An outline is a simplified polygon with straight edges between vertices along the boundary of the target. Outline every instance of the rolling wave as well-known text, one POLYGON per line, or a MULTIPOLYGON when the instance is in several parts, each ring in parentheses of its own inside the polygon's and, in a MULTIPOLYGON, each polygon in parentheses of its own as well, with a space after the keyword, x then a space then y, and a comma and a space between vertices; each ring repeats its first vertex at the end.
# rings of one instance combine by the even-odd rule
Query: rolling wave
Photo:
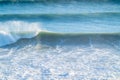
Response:
POLYGON ((56 17, 61 16, 89 16, 94 15, 92 16, 96 15, 94 16, 99 15, 97 16, 102 15, 112 15, 110 16, 116 15, 120 15, 120 12, 91 12, 87 13, 75 13, 77 14, 73 13, 74 14, 68 13, 62 13, 64 14, 57 13, 53 14, 55 13, 51 14, 53 13, 49 14, 46 14, 48 13, 42 14, 43 13, 39 14, 0 14, 0 17, 11 16, 15 16, 15 17, 19 16, 28 17, 32 17, 36 16, 34 17, 45 16, 52 16, 50 17, 58 16, 56 17))
POLYGON ((27 38, 21 38, 17 40, 13 43, 2 47, 17 47, 15 46, 23 47, 27 45, 38 45, 36 44, 51 46, 61 45, 63 46, 67 45, 71 46, 69 45, 75 46, 73 45, 78 46, 90 46, 99 44, 100 45, 107 45, 111 47, 119 47, 120 45, 120 33, 58 33, 50 32, 43 31, 39 32, 36 36, 29 38, 25 37, 27 38))
MULTIPOLYGON (((9 28, 5 28, 0 26, 1 31, 0 32, 0 46, 4 46, 9 44, 14 43, 17 41, 18 44, 20 40, 21 42, 23 38, 28 39, 28 40, 32 38, 36 41, 35 37, 36 38, 41 42, 44 43, 48 43, 52 45, 53 44, 57 44, 63 40, 67 41, 67 43, 69 39, 70 43, 74 42, 73 44, 75 44, 75 42, 70 38, 74 38, 76 41, 77 39, 76 44, 78 43, 84 43, 84 41, 88 40, 88 42, 85 42, 88 44, 90 38, 98 38, 96 37, 100 36, 100 41, 106 35, 111 37, 116 36, 115 39, 118 40, 119 40, 120 37, 118 31, 112 33, 112 31, 104 33, 102 32, 94 33, 96 32, 90 33, 88 31, 88 35, 85 31, 85 33, 80 32, 74 33, 62 33, 62 34, 58 32, 49 33, 49 29, 48 32, 44 32, 44 31, 40 29, 40 21, 41 22, 45 23, 45 25, 47 21, 50 22, 51 20, 55 25, 57 21, 60 22, 71 22, 75 24, 77 24, 73 22, 81 22, 82 25, 82 22, 90 22, 90 24, 96 23, 93 26, 97 24, 102 24, 102 23, 104 24, 99 26, 101 26, 108 25, 107 28, 110 24, 111 26, 109 19, 110 19, 114 20, 111 22, 114 23, 112 26, 114 25, 117 26, 119 25, 119 20, 120 12, 113 12, 107 11, 109 12, 97 12, 79 13, 47 13, 29 14, 0 14, 0 20, 1 22, 3 26, 8 26, 8 25, 12 27, 14 26, 15 29, 9 29, 10 27, 9 28), (21 26, 24 27, 25 30, 22 29, 21 26), (2 23, 2 22, 3 21, 8 21, 4 23, 2 23), (17 21, 18 20, 22 20, 22 21, 23 22, 17 21), (27 20, 27 23, 25 22, 23 20, 27 20), (32 30, 32 28, 34 25, 34 30, 32 30), (32 21, 30 22, 32 23, 28 23, 28 21, 32 21), (83 42, 81 42, 81 41, 83 37, 83 42), (14 31, 9 31, 11 30, 16 30, 14 31), (36 21, 38 22, 34 23, 36 21), (40 37, 40 39, 37 38, 40 37), (12 22, 10 21, 13 20, 12 22), (51 40, 49 39, 52 38, 51 40), (55 41, 57 40, 58 42, 55 41), (85 36, 85 40, 84 38, 85 36), (108 24, 109 22, 109 25, 108 24), (19 31, 20 30, 22 31, 19 31)), ((0 2, 61 2, 78 1, 85 1, 83 0, 0 0, 0 2)), ((104 2, 112 2, 116 1, 120 2, 117 0, 102 0, 104 2)), ((93 1, 97 2, 102 1, 100 0, 85 0, 88 1, 93 1)), ((83 24, 86 26, 89 26, 87 25, 83 24)), ((107 38, 108 39, 103 39, 105 40, 109 39, 107 38)), ((64 42, 63 42, 64 44, 66 43, 64 42)), ((78 25, 80 25, 79 23, 78 25)))
MULTIPOLYGON (((30 38, 34 37, 39 34, 43 37, 41 41, 44 43, 45 43, 50 41, 47 41, 46 42, 47 38, 45 40, 45 37, 44 36, 48 36, 48 39, 49 40, 50 36, 53 39, 53 35, 55 35, 56 34, 51 35, 48 34, 43 36, 42 33, 47 34, 43 32, 45 30, 41 29, 41 22, 44 24, 50 24, 50 20, 52 23, 52 27, 50 27, 51 25, 48 25, 47 29, 48 32, 51 31, 51 29, 53 30, 52 32, 57 33, 58 36, 55 36, 54 37, 55 39, 58 38, 58 41, 63 39, 62 38, 64 37, 66 41, 66 38, 68 38, 68 40, 71 40, 71 44, 73 41, 72 42, 71 38, 75 37, 78 40, 76 41, 80 41, 79 39, 81 36, 77 34, 83 33, 81 34, 87 34, 88 31, 88 34, 97 34, 97 36, 99 36, 98 34, 102 35, 105 34, 112 34, 117 35, 120 33, 117 33, 119 28, 119 20, 120 12, 105 12, 101 13, 89 13, 71 14, 0 14, 0 33, 0 46, 4 46, 9 44, 14 43, 19 40, 25 38, 30 38), (72 26, 76 27, 75 30, 79 30, 79 32, 76 32, 77 36, 76 35, 69 37, 69 35, 74 34, 74 30, 63 34, 65 34, 64 36, 60 36, 58 35, 62 35, 58 33, 63 32, 64 32, 64 29, 68 29, 68 28, 69 25, 69 30, 70 28, 70 24, 69 22, 71 22, 74 24, 71 24, 72 26), (90 28, 89 30, 90 26, 84 24, 88 23, 91 24, 91 28, 96 28, 96 31, 92 30, 92 33, 90 28), (57 22, 61 24, 63 24, 65 25, 63 29, 62 29, 61 25, 59 28, 59 24, 56 24, 57 22), (113 22, 112 20, 112 24, 109 23, 111 22, 107 19, 111 19, 115 21, 113 22), (67 23, 60 23, 61 22, 67 22, 69 23, 68 27, 67 25, 67 23), (82 25, 74 22, 81 22, 82 25), (97 26, 101 26, 98 28, 94 27, 94 25, 97 26), (6 21, 7 19, 7 22, 1 22, 5 20, 6 21), (76 24, 80 25, 81 26, 73 25, 76 24), (113 33, 112 29, 115 29, 113 33), (57 30, 56 31, 56 32, 54 31, 53 29, 57 30), (104 32, 99 32, 102 30, 104 32), (82 22, 86 22, 87 23, 82 23, 82 22), (49 23, 45 23, 48 21, 49 23), (82 27, 79 29, 77 28, 82 27), (27 20, 27 22, 25 22, 26 20, 27 20), (28 21, 32 21, 30 22, 28 22, 28 21), (21 20, 23 21, 18 21, 21 20), (101 25, 96 25, 99 24, 101 25), (115 28, 118 27, 117 29, 115 28), (96 32, 99 31, 98 33, 96 32), (34 25, 34 29, 33 27, 34 25), (48 29, 50 28, 50 30, 48 29), (35 22, 36 21, 38 22, 35 22), (97 21, 99 22, 96 22, 97 21), (112 26, 114 27, 111 27, 112 26), (82 31, 84 32, 81 32, 82 31), (105 32, 107 33, 104 33, 105 32)), ((52 43, 57 41, 51 40, 51 41, 53 41, 48 44, 53 44, 55 43, 52 43)), ((87 39, 83 39, 85 40, 89 40, 87 36, 87 39)), ((46 26, 42 27, 43 28, 47 26, 45 25, 46 26)), ((118 36, 118 38, 116 37, 118 40, 119 36, 118 36)))
POLYGON ((92 18, 96 18, 100 19, 107 18, 112 18, 119 19, 118 15, 119 16, 120 16, 120 12, 98 12, 94 13, 86 13, 72 14, 0 14, 0 21, 9 20, 15 20, 19 19, 28 20, 34 19, 34 21, 37 20, 41 20, 39 19, 44 20, 50 21, 48 20, 54 20, 54 19, 62 21, 63 19, 63 21, 66 20, 71 20, 72 19, 73 20, 74 18, 74 21, 82 20, 86 20, 92 18))

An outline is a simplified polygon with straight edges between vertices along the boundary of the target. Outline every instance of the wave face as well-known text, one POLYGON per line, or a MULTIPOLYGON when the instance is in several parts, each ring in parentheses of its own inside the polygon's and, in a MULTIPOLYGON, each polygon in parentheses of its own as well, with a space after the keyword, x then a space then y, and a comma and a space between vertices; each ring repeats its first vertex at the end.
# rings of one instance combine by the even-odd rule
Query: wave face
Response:
POLYGON ((0 80, 119 80, 120 78, 120 4, 120 0, 0 0, 0 80))
POLYGON ((83 47, 87 46, 92 47, 92 46, 97 47, 102 47, 102 46, 106 47, 104 46, 108 47, 108 46, 112 48, 117 49, 119 50, 120 48, 119 49, 120 45, 120 33, 73 33, 75 34, 71 33, 59 33, 47 32, 43 31, 45 32, 41 32, 37 35, 31 38, 25 38, 27 37, 19 39, 18 41, 12 44, 5 46, 3 46, 3 48, 6 47, 11 48, 9 47, 13 48, 17 46, 20 48, 29 45, 27 44, 31 45, 36 46, 34 45, 40 44, 42 46, 49 46, 53 47, 58 46, 85 46, 83 47))

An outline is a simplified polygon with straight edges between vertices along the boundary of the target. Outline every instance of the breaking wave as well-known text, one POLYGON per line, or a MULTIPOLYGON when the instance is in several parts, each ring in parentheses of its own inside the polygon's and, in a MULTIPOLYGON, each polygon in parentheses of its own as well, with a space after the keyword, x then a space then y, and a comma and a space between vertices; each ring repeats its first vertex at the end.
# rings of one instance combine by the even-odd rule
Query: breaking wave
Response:
MULTIPOLYGON (((7 46, 9 45, 9 47, 22 46, 29 45, 33 44, 31 45, 37 45, 37 44, 53 46, 60 45, 85 45, 90 46, 94 44, 96 45, 97 44, 105 44, 109 45, 108 44, 112 46, 113 45, 117 47, 119 46, 120 40, 120 33, 118 32, 112 32, 114 31, 108 32, 89 32, 89 29, 87 34, 86 30, 85 32, 76 32, 78 33, 70 32, 57 32, 57 31, 55 32, 49 31, 42 28, 42 24, 39 22, 31 22, 12 20, 13 21, 0 22, 0 47, 7 46)), ((60 29, 62 28, 58 28, 58 30, 60 29)), ((64 16, 59 16, 62 17, 64 16)), ((58 16, 57 14, 56 16, 58 16)))
POLYGON ((41 26, 40 23, 29 23, 22 21, 10 21, 6 22, 2 23, 4 22, 0 22, 0 46, 2 46, 13 43, 22 38, 30 38, 35 36, 41 31, 40 26, 41 26), (34 25, 34 29, 33 27, 34 25))
POLYGON ((120 33, 57 33, 49 32, 41 31, 40 33, 35 36, 30 38, 24 37, 25 38, 21 37, 20 39, 16 39, 16 42, 12 44, 9 43, 9 45, 5 46, 2 47, 17 47, 15 46, 24 47, 30 45, 36 45, 40 44, 42 47, 42 45, 53 46, 58 46, 56 45, 63 46, 69 46, 67 45, 72 46, 88 46, 93 47, 91 46, 101 47, 102 44, 102 46, 111 47, 118 49, 120 49, 119 47, 120 45, 120 33), (99 44, 100 46, 98 46, 99 44))

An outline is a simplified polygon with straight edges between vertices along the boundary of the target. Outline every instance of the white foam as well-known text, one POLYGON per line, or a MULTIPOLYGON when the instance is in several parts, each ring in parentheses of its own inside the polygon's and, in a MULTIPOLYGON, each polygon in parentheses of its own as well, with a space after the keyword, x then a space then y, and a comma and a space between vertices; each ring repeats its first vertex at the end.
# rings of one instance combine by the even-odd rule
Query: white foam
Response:
POLYGON ((10 60, 8 60, 8 55, 1 57, 0 62, 1 60, 0 66, 1 70, 0 71, 0 79, 15 80, 24 80, 24 79, 28 80, 32 79, 30 80, 118 80, 120 79, 119 75, 120 77, 120 62, 120 56, 115 54, 117 52, 116 50, 104 47, 102 48, 94 48, 88 47, 84 48, 78 47, 64 47, 58 46, 53 48, 49 47, 51 48, 36 49, 35 46, 30 46, 20 49, 16 50, 12 50, 12 55, 9 56, 10 60))
POLYGON ((4 46, 4 45, 13 43, 19 39, 22 38, 30 38, 37 35, 41 30, 40 26, 41 28, 41 24, 36 22, 32 22, 28 23, 30 22, 18 21, 8 21, 6 22, 0 22, 0 46, 4 46))
POLYGON ((3 31, 0 31, 0 46, 8 44, 14 42, 14 39, 11 34, 8 33, 3 31))

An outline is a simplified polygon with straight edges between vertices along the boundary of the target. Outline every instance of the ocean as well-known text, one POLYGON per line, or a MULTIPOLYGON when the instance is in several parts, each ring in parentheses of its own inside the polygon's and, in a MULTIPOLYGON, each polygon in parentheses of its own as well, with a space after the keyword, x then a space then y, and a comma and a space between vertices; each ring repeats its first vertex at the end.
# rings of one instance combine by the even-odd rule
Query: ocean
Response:
POLYGON ((0 80, 120 80, 120 0, 0 0, 0 80))

